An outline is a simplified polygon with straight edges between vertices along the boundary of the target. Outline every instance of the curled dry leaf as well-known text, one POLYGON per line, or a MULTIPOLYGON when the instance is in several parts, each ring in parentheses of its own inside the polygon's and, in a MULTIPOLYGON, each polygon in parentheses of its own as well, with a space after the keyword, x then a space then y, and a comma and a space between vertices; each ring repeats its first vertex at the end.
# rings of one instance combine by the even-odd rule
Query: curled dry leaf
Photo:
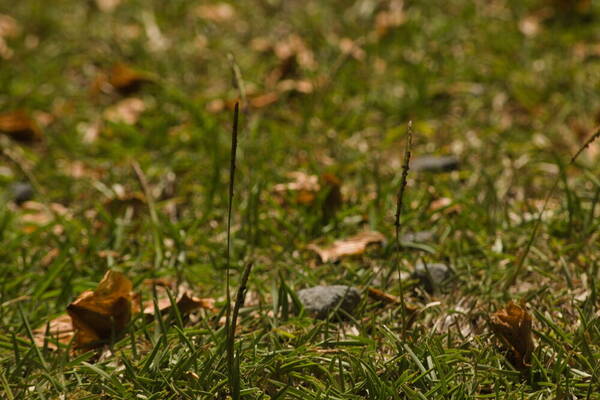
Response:
POLYGON ((104 116, 107 120, 118 123, 124 123, 130 125, 134 125, 138 121, 140 116, 146 109, 145 103, 140 98, 128 98, 122 100, 105 110, 104 116))
POLYGON ((30 143, 38 141, 42 138, 42 133, 36 121, 24 110, 17 110, 0 114, 0 132, 5 134, 14 140, 23 143, 30 143))
POLYGON ((75 347, 80 348, 92 347, 122 334, 131 317, 132 299, 132 282, 121 273, 108 270, 94 291, 85 291, 67 307, 67 311, 71 318, 75 332, 75 347))
POLYGON ((519 370, 524 370, 530 367, 531 356, 534 346, 531 329, 532 327, 532 318, 523 305, 522 307, 512 301, 507 304, 505 308, 498 311, 491 315, 490 324, 493 331, 498 338, 507 348, 509 352, 508 357, 509 361, 519 370))
POLYGON ((33 336, 34 342, 37 346, 42 347, 47 343, 47 348, 54 350, 58 349, 57 343, 67 345, 73 337, 75 333, 73 327, 71 318, 68 314, 64 314, 52 320, 45 325, 33 330, 33 336))
POLYGON ((321 247, 312 243, 307 248, 316 252, 320 257, 322 262, 326 262, 330 261, 334 262, 345 256, 359 255, 364 253, 370 244, 381 244, 385 242, 385 236, 379 232, 373 231, 366 231, 346 239, 334 241, 332 245, 325 247, 321 247))

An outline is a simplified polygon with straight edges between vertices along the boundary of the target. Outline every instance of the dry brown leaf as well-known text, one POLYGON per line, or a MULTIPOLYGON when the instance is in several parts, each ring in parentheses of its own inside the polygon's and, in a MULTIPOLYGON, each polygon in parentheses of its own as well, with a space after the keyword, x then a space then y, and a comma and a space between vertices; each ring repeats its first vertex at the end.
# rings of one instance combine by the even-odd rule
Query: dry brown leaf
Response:
POLYGON ((382 37, 386 35, 391 29, 399 26, 403 24, 406 20, 406 16, 403 8, 404 8, 403 0, 392 0, 389 5, 389 9, 384 11, 379 12, 376 16, 375 21, 375 30, 377 37, 382 37))
POLYGON ((123 186, 117 184, 112 187, 114 194, 114 196, 103 201, 103 206, 113 215, 123 214, 127 209, 131 207, 135 215, 140 212, 146 204, 146 199, 143 193, 139 192, 127 192, 123 186))
POLYGON ((201 5, 196 8, 196 15, 201 18, 204 19, 219 23, 220 22, 224 22, 233 19, 235 16, 235 9, 229 4, 222 2, 214 4, 201 5))
POLYGON ((123 63, 116 63, 108 73, 108 83, 118 91, 124 94, 128 94, 138 90, 142 84, 149 82, 150 80, 147 74, 141 72, 123 63))
POLYGON ((14 51, 7 45, 6 38, 15 37, 19 35, 21 31, 21 27, 16 20, 12 17, 4 14, 0 14, 0 58, 7 59, 13 58, 14 51))
POLYGON ((429 209, 433 212, 439 212, 445 215, 456 214, 461 212, 462 208, 460 204, 454 203, 452 199, 446 197, 442 197, 431 202, 429 209))
POLYGON ((359 61, 364 60, 366 55, 365 51, 356 42, 349 38, 342 38, 338 44, 340 49, 342 53, 350 56, 359 61))
MULTIPOLYGON (((48 206, 38 202, 32 201, 27 201, 20 206, 23 212, 20 219, 23 225, 23 232, 30 233, 35 231, 39 228, 54 222, 56 214, 66 218, 70 218, 70 214, 68 209, 59 203, 52 203, 48 206)), ((56 224, 53 231, 56 235, 62 233, 63 226, 56 224)))
MULTIPOLYGON (((200 298, 192 296, 185 291, 176 302, 176 304, 181 315, 186 315, 198 309, 206 309, 211 311, 215 311, 215 299, 209 298, 200 298)), ((164 297, 157 300, 158 310, 161 315, 168 314, 171 310, 172 305, 170 300, 168 297, 164 297)), ((155 308, 153 300, 149 300, 144 303, 143 313, 150 316, 155 314, 155 308)))
POLYGON ((115 10, 119 5, 121 2, 121 0, 95 0, 95 2, 99 10, 103 12, 111 12, 115 10))
POLYGON ((529 368, 534 345, 532 337, 532 318, 523 305, 521 307, 512 301, 507 304, 505 308, 498 311, 491 315, 490 324, 492 329, 495 334, 509 350, 508 359, 517 369, 522 370, 529 368))
POLYGON ((0 14, 0 38, 11 37, 15 37, 19 35, 21 31, 21 27, 17 21, 13 17, 4 14, 0 14))
POLYGON ((292 181, 285 183, 275 185, 273 189, 277 192, 294 191, 306 191, 315 192, 320 189, 320 185, 318 181, 318 177, 315 175, 309 175, 304 172, 300 171, 295 171, 287 173, 287 175, 292 181))
POLYGON ((293 34, 284 39, 276 43, 274 47, 274 51, 277 57, 282 60, 287 60, 293 58, 295 58, 298 65, 309 70, 313 70, 317 66, 313 53, 302 38, 299 35, 293 34))
POLYGON ((345 256, 359 255, 364 253, 370 244, 381 244, 385 242, 385 236, 379 232, 373 231, 366 231, 346 239, 334 241, 331 246, 323 247, 313 244, 308 245, 308 249, 315 251, 320 257, 322 262, 326 262, 330 261, 334 262, 345 256))
POLYGON ((132 307, 132 283, 126 276, 119 272, 108 270, 94 291, 85 291, 67 307, 67 311, 71 317, 76 332, 75 339, 75 347, 80 348, 93 347, 114 337, 120 336, 123 332, 131 317, 132 307))
MULTIPOLYGON (((310 175, 300 171, 296 171, 286 174, 291 180, 290 182, 277 184, 273 187, 274 193, 281 195, 288 192, 296 192, 296 201, 298 204, 309 205, 314 203, 318 192, 321 188, 318 177, 315 175, 310 175)), ((280 202, 284 202, 282 198, 280 202)))
POLYGON ((47 347, 52 350, 58 349, 57 345, 54 341, 65 345, 69 343, 75 334, 73 327, 71 318, 68 314, 64 314, 52 320, 48 324, 33 330, 33 336, 34 342, 37 346, 42 347, 44 346, 44 342, 47 341, 47 347))
POLYGON ((532 37, 536 35, 540 32, 541 28, 541 21, 538 15, 530 15, 520 20, 519 25, 519 29, 524 35, 528 37, 532 37))
POLYGON ((44 268, 48 267, 60 254, 60 252, 59 248, 52 248, 40 261, 40 265, 44 268))
POLYGON ((124 123, 130 125, 134 125, 138 121, 140 116, 146 109, 145 103, 140 98, 128 98, 122 100, 105 110, 104 116, 107 120, 118 123, 124 123))
POLYGON ((278 101, 280 96, 275 92, 268 92, 263 94, 255 96, 249 99, 249 103, 251 107, 257 109, 266 107, 278 101))
POLYGON ((38 141, 42 138, 42 133, 36 121, 24 110, 17 110, 0 114, 0 132, 5 134, 14 140, 23 143, 30 143, 38 141))

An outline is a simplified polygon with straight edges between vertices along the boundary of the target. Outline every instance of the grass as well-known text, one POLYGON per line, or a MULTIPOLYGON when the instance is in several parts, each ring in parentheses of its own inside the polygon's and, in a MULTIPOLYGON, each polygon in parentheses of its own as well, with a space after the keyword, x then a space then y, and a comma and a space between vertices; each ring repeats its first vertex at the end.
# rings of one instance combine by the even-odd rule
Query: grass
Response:
POLYGON ((397 2, 364 0, 352 2, 253 0, 235 3, 215 14, 214 2, 128 0, 111 12, 103 12, 91 1, 60 0, 52 2, 0 0, 0 14, 12 16, 22 29, 5 41, 14 53, 9 60, 0 59, 0 111, 23 109, 46 121, 43 142, 31 145, 1 140, 0 186, 7 200, 0 207, 0 398, 73 399, 111 398, 180 399, 223 398, 231 394, 224 325, 227 221, 232 105, 243 89, 231 236, 231 285, 238 288, 244 266, 253 262, 245 307, 240 308, 235 352, 242 399, 319 399, 600 398, 599 240, 598 142, 591 144, 571 166, 569 161, 600 124, 600 61, 597 48, 600 8, 594 3, 587 13, 557 11, 552 1, 524 0, 404 2, 400 25, 384 27, 385 15, 397 2), (191 287, 198 296, 216 298, 220 311, 149 321, 135 314, 125 336, 99 350, 74 353, 62 346, 57 352, 31 344, 32 331, 60 314, 80 292, 93 288, 109 268, 124 272, 147 299, 153 296, 142 283, 147 278, 171 277, 191 287), (314 320, 298 308, 297 290, 319 284, 345 284, 363 288, 373 286, 398 296, 418 311, 404 332, 402 305, 376 303, 365 294, 357 310, 344 322, 314 320), (525 375, 510 366, 487 324, 489 315, 510 300, 525 301, 533 319, 535 347, 531 370, 525 375), (428 154, 457 154, 462 169, 444 174, 409 172, 401 216, 402 233, 431 231, 434 237, 416 246, 404 246, 397 259, 394 222, 408 122, 413 120, 412 158, 428 154), (272 188, 294 170, 340 178, 344 200, 333 219, 323 219, 324 192, 310 205, 297 204, 294 192, 278 197, 272 188), (315 240, 332 241, 367 229, 384 232, 389 242, 360 256, 322 265, 306 247, 315 240), (147 72, 153 81, 131 94, 91 93, 93 79, 117 61, 147 72), (433 297, 409 279, 398 280, 410 273, 418 260, 449 263, 456 277, 433 297), (141 99, 146 109, 135 124, 106 121, 104 110, 130 95, 141 99), (312 84, 312 90, 278 92, 275 103, 258 108, 260 96, 276 92, 276 76, 312 84), (34 185, 36 209, 11 203, 10 185, 21 180, 34 185), (528 245, 545 197, 556 182, 534 238, 528 245), (283 63, 277 52, 297 52, 296 62, 283 63))

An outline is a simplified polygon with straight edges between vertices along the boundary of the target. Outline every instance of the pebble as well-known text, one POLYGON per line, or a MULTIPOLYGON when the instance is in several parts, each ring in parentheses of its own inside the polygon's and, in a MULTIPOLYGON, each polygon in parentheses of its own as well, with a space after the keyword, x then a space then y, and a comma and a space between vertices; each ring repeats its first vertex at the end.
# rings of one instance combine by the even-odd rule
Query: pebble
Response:
POLYGON ((11 185, 10 189, 13 201, 18 205, 20 205, 23 203, 32 199, 34 195, 34 190, 31 184, 24 182, 18 182, 11 185))
POLYGON ((453 155, 447 156, 424 156, 415 158, 410 164, 410 169, 415 171, 434 172, 449 172, 458 169, 460 165, 460 161, 457 157, 453 155))
POLYGON ((419 243, 424 242, 428 242, 432 240, 435 234, 431 231, 419 231, 417 232, 410 232, 405 234, 400 237, 400 241, 402 242, 419 243))
MULTIPOLYGON (((340 303, 338 311, 343 310, 347 313, 351 314, 360 301, 361 297, 360 292, 355 288, 343 285, 333 285, 331 286, 316 286, 311 288, 303 289, 297 292, 298 297, 303 304, 305 309, 311 314, 320 319, 325 319, 340 303)), ((343 319, 345 313, 339 312, 336 317, 343 319)))
POLYGON ((451 269, 446 264, 440 263, 424 263, 419 261, 415 267, 414 271, 412 274, 412 278, 418 280, 419 282, 428 293, 432 294, 440 291, 451 277, 453 273, 451 269))

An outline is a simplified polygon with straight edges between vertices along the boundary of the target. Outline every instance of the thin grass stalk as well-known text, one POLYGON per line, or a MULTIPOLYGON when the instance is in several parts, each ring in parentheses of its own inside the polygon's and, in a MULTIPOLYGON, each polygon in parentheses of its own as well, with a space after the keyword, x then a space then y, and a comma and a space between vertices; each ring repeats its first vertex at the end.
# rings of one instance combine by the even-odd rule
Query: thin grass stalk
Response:
POLYGON ((411 154, 412 139, 413 133, 412 121, 409 120, 407 132, 407 141, 404 153, 400 186, 397 195, 396 211, 394 224, 395 228, 396 253, 395 262, 398 275, 400 296, 402 332, 406 329, 406 307, 404 297, 404 287, 403 289, 400 267, 400 252, 402 248, 400 237, 401 224, 400 219, 402 214, 404 197, 409 169, 411 154))
POLYGON ((226 264, 226 341, 227 363, 230 380, 230 385, 233 393, 234 392, 232 383, 234 358, 234 344, 232 338, 234 338, 231 332, 232 325, 231 322, 231 305, 230 282, 231 256, 231 220, 233 203, 235 176, 237 147, 238 126, 239 112, 239 102, 235 102, 232 132, 232 140, 231 149, 229 187, 227 225, 227 241, 226 264))
MULTIPOLYGON (((546 210, 550 200, 556 191, 558 187, 560 180, 556 179, 553 185, 546 195, 542 208, 538 214, 531 234, 525 247, 518 257, 517 263, 513 271, 507 279, 504 285, 504 289, 505 291, 516 282, 518 276, 522 270, 528 255, 535 240, 542 222, 543 214, 546 210)), ((571 158, 567 166, 568 167, 574 164, 577 159, 582 153, 586 149, 596 140, 600 137, 600 127, 597 127, 594 132, 576 152, 571 158)))

